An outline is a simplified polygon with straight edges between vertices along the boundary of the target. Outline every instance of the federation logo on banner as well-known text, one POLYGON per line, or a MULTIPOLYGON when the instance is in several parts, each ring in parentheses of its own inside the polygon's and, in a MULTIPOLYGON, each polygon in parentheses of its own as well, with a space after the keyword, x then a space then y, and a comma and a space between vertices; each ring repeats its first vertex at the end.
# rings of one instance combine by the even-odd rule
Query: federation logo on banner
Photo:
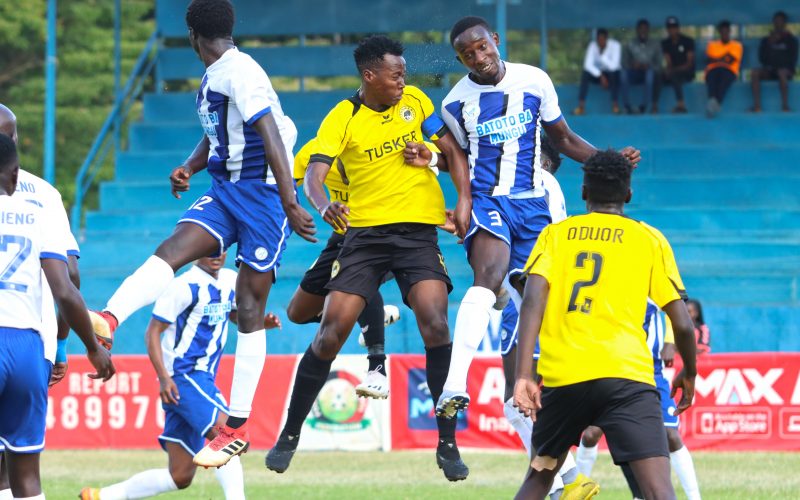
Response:
MULTIPOLYGON (((408 371, 408 425, 410 429, 419 430, 437 430, 436 420, 434 410, 435 403, 432 398, 427 384, 426 369, 413 368, 408 371)), ((464 430, 467 426, 467 420, 466 411, 458 413, 457 422, 457 430, 464 430)))
POLYGON ((360 431, 370 426, 372 422, 366 415, 368 400, 357 396, 354 388, 361 382, 358 377, 344 370, 335 370, 330 373, 327 381, 321 390, 310 415, 306 422, 311 428, 329 431, 360 431))

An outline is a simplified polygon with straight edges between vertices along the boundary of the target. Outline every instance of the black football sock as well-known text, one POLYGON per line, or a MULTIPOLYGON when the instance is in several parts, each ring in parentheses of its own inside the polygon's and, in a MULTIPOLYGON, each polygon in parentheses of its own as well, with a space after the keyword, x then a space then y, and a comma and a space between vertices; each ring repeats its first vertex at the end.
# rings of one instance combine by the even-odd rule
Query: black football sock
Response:
POLYGON ((366 346, 368 350, 369 371, 377 370, 384 375, 386 375, 385 365, 386 363, 386 358, 384 350, 385 334, 384 319, 384 303, 380 292, 376 292, 367 304, 358 319, 358 322, 362 329, 366 346))
POLYGON ((247 419, 248 418, 238 417, 233 417, 229 416, 226 422, 226 425, 231 428, 236 429, 240 428, 240 427, 246 423, 247 419))
MULTIPOLYGON (((432 348, 426 348, 426 368, 428 387, 433 401, 435 405, 442 393, 444 384, 447 378, 450 362, 452 350, 452 343, 432 348)), ((439 433, 439 442, 441 445, 443 441, 454 442, 457 418, 450 419, 442 417, 437 417, 437 425, 439 433)))
POLYGON ((330 372, 332 360, 326 361, 319 358, 312 352, 310 345, 298 365, 286 421, 282 434, 299 435, 304 421, 309 413, 318 394, 325 383, 330 372))

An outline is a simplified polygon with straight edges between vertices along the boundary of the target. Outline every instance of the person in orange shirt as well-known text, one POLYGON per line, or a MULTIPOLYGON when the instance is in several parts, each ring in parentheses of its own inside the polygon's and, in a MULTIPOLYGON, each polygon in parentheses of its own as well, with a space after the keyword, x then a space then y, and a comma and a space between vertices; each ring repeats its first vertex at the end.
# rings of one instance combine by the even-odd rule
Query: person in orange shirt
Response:
POLYGON ((738 76, 743 52, 743 48, 741 43, 730 38, 731 28, 729 20, 722 20, 717 27, 720 36, 720 40, 713 40, 708 43, 706 51, 708 62, 705 72, 706 83, 709 97, 706 109, 708 117, 713 117, 719 112, 721 104, 728 89, 738 76))

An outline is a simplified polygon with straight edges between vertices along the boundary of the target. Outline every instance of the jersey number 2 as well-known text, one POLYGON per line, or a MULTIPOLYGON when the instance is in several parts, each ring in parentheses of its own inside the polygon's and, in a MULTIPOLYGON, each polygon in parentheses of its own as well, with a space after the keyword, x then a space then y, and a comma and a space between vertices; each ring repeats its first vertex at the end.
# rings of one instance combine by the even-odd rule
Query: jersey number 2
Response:
POLYGON ((22 283, 17 283, 9 281, 11 277, 30 254, 31 248, 31 241, 26 237, 14 235, 0 235, 0 253, 11 253, 9 250, 9 244, 16 244, 19 248, 11 257, 9 261, 0 273, 0 290, 6 289, 26 293, 28 286, 22 283))
POLYGON ((586 268, 586 260, 591 260, 593 264, 592 276, 590 280, 586 281, 576 281, 573 286, 568 307, 568 312, 579 311, 586 314, 590 313, 593 299, 589 297, 585 297, 580 307, 577 302, 578 296, 582 288, 587 287, 591 287, 597 283, 602 269, 603 261, 603 256, 597 253, 581 252, 577 255, 575 264, 576 268, 586 268))

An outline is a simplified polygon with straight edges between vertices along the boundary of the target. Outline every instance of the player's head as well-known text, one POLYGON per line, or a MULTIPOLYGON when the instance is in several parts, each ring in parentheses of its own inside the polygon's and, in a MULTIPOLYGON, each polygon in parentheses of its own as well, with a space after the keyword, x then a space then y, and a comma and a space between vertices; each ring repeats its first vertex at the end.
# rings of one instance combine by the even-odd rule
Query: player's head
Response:
POLYGON ((637 21, 636 28, 636 32, 638 37, 643 40, 647 38, 649 34, 650 24, 648 20, 642 18, 637 21))
POLYGON ((675 16, 669 16, 666 20, 665 25, 667 32, 670 37, 677 36, 680 31, 680 24, 678 18, 675 16))
POLYGON ((782 11, 778 11, 774 13, 772 20, 773 22, 773 26, 777 32, 781 32, 785 30, 788 21, 788 17, 786 13, 782 11))
POLYGON ((10 137, 16 144, 18 140, 16 117, 10 109, 4 105, 0 103, 0 133, 10 137))
POLYGON ((582 192, 583 199, 587 201, 588 205, 612 204, 621 206, 630 201, 632 194, 630 185, 631 181, 632 166, 628 159, 619 152, 610 149, 603 151, 599 151, 592 155, 583 165, 584 177, 582 192))
POLYGON ((224 251, 222 254, 216 257, 207 257, 201 258, 196 261, 196 265, 207 273, 212 275, 216 275, 220 269, 224 266, 226 258, 226 254, 224 251))
POLYGON ((235 19, 233 5, 229 0, 193 0, 187 8, 185 20, 189 31, 189 37, 193 48, 198 52, 198 40, 202 38, 208 40, 231 38, 235 19))
POLYGON ((686 303, 689 314, 691 318, 696 325, 700 325, 705 324, 703 314, 702 307, 699 301, 695 299, 687 299, 686 303))
POLYGON ((598 45, 601 49, 605 47, 607 43, 609 35, 607 28, 598 28, 596 31, 596 41, 598 45))
POLYGON ((474 75, 481 81, 494 80, 501 68, 501 62, 498 47, 500 41, 497 33, 493 32, 485 19, 475 16, 467 16, 456 22, 450 30, 450 41, 457 54, 458 59, 474 75))
POLYGON ((19 167, 19 162, 15 143, 7 134, 0 134, 0 188, 5 194, 10 195, 15 191, 19 167))
POLYGON ((390 106, 397 104, 402 97, 405 84, 406 66, 401 43, 382 35, 371 35, 361 40, 354 51, 354 60, 362 79, 363 90, 375 98, 383 105, 390 106))
POLYGON ((717 26, 718 31, 720 35, 720 37, 723 42, 727 42, 730 40, 731 30, 731 24, 728 20, 724 20, 719 22, 717 26))
POLYGON ((546 134, 542 133, 540 137, 540 157, 542 168, 552 174, 555 175, 561 164, 562 159, 558 151, 549 139, 549 138, 546 134))

